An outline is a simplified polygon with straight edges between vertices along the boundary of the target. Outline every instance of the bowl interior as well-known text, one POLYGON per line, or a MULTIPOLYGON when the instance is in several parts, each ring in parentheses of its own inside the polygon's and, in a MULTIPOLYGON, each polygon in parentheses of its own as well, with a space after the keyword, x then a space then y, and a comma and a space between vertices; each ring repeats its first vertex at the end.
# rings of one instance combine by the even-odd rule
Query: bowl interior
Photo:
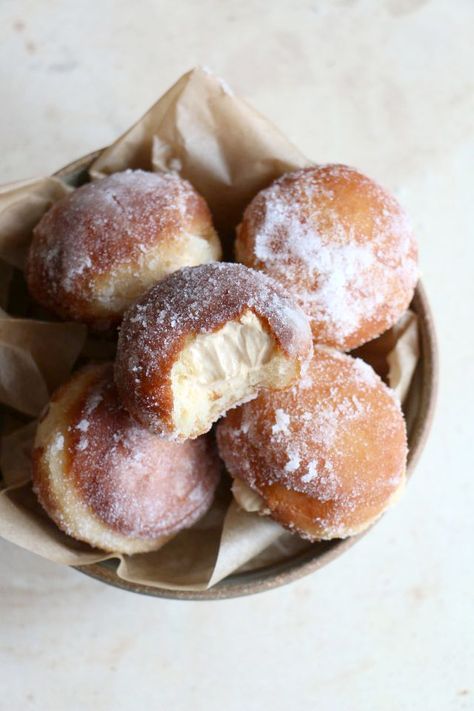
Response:
MULTIPOLYGON (((75 569, 103 582, 129 591, 163 598, 197 600, 219 599, 242 596, 264 591, 290 582, 317 570, 331 561, 357 542, 367 532, 348 539, 310 544, 305 550, 283 561, 249 571, 235 573, 208 590, 200 591, 169 590, 125 581, 116 575, 117 562, 109 561, 86 566, 79 566, 75 569)), ((419 283, 410 308, 418 315, 420 344, 420 357, 404 409, 407 420, 409 453, 408 458, 408 476, 412 474, 426 440, 432 420, 437 384, 437 351, 434 327, 429 304, 423 287, 419 283)), ((78 160, 59 171, 55 174, 73 187, 88 181, 88 168, 101 151, 97 151, 78 160)))

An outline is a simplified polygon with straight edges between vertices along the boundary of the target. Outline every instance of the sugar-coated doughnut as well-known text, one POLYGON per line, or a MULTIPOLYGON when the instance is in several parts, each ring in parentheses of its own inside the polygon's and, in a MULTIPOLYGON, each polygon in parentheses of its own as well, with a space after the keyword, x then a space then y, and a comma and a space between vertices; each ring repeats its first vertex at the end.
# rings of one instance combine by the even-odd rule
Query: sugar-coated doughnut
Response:
POLYGON ((293 294, 310 318, 315 342, 347 350, 353 349, 374 338, 393 325, 409 305, 418 278, 416 241, 406 215, 396 200, 375 182, 353 169, 343 165, 322 165, 308 168, 284 175, 258 194, 246 209, 238 231, 235 249, 237 261, 263 271, 279 281, 293 294))
POLYGON ((311 333, 307 317, 276 283, 264 275, 239 264, 214 263, 179 270, 157 284, 126 313, 120 332, 116 363, 116 380, 121 398, 129 411, 139 422, 164 437, 180 440, 197 437, 210 429, 213 423, 228 409, 255 397, 260 388, 281 389, 289 386, 299 377, 302 365, 312 351, 311 333))
POLYGON ((61 317, 86 323, 96 328, 106 328, 119 321, 125 309, 153 284, 180 267, 210 262, 220 258, 221 246, 213 227, 210 211, 205 201, 186 180, 173 173, 153 173, 140 170, 127 170, 84 185, 53 205, 36 226, 27 262, 26 276, 30 292, 39 303, 61 317))
POLYGON ((100 366, 88 366, 77 373, 55 393, 38 427, 33 454, 33 483, 40 502, 46 511, 59 527, 74 538, 104 550, 131 554, 157 549, 179 531, 190 526, 206 513, 212 502, 220 473, 220 463, 214 446, 208 437, 180 444, 167 442, 139 426, 129 415, 118 400, 111 363, 100 366))
POLYGON ((298 384, 284 392, 261 392, 255 400, 229 412, 217 427, 217 439, 220 454, 234 480, 234 497, 248 510, 258 509, 309 540, 344 538, 360 532, 372 524, 398 496, 404 486, 407 449, 405 424, 400 406, 394 394, 365 362, 323 346, 318 346, 305 374, 298 384))

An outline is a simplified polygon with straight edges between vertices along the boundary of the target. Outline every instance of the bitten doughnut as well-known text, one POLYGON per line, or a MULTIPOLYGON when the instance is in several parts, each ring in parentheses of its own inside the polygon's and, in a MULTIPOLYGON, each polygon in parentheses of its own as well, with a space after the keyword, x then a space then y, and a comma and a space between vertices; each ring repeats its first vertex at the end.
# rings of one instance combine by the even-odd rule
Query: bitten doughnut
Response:
POLYGON ((228 409, 255 397, 260 388, 280 389, 288 387, 299 377, 303 363, 312 351, 311 333, 307 317, 275 282, 264 275, 237 264, 214 263, 177 271, 156 285, 126 313, 120 332, 116 363, 116 380, 121 398, 129 411, 139 422, 164 437, 180 440, 197 437, 210 429, 211 425, 228 409))
POLYGON ((235 247, 237 261, 263 271, 277 280, 294 295, 301 307, 309 315, 315 341, 344 350, 353 349, 374 338, 393 325, 407 308, 412 298, 418 277, 416 243, 406 215, 395 199, 372 180, 353 169, 343 165, 322 165, 308 168, 284 175, 258 194, 246 209, 238 233, 235 247))
POLYGON ((101 329, 119 321, 125 309, 152 285, 178 268, 218 260, 221 255, 220 242, 214 230, 209 209, 205 201, 186 180, 173 173, 153 173, 140 170, 127 170, 84 185, 53 205, 36 226, 27 262, 26 275, 30 292, 39 303, 62 318, 86 323, 101 329))
POLYGON ((220 464, 213 445, 207 437, 179 444, 166 442, 136 424, 118 401, 111 364, 100 366, 88 366, 76 374, 57 391, 38 427, 33 454, 33 484, 40 502, 49 515, 63 531, 75 538, 107 551, 131 554, 157 549, 179 531, 189 527, 205 514, 212 502, 220 473, 220 464))
POLYGON ((234 480, 234 496, 246 510, 258 510, 310 540, 343 538, 359 533, 375 521, 398 496, 404 486, 407 449, 405 423, 399 404, 394 394, 365 362, 329 348, 318 346, 306 373, 296 386, 284 392, 261 392, 255 400, 229 412, 217 427, 218 449, 234 480), (248 498, 251 491, 259 497, 248 498))

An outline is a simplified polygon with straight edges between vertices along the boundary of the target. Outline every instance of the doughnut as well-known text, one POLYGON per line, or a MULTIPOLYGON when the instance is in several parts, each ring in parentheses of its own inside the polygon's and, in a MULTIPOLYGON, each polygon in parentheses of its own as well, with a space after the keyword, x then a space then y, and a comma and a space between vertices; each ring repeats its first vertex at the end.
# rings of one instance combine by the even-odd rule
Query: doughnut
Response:
POLYGON ((327 347, 318 345, 305 373, 296 385, 284 392, 262 392, 251 402, 229 412, 216 428, 219 453, 234 481, 234 498, 246 509, 269 515, 279 523, 311 541, 344 538, 357 534, 372 524, 400 494, 404 486, 407 450, 405 423, 399 404, 394 394, 365 362, 327 347))
POLYGON ((350 167, 332 164, 307 168, 286 174, 256 195, 245 211, 237 233, 235 248, 237 261, 264 272, 279 281, 297 300, 310 319, 315 342, 345 350, 351 350, 374 338, 395 324, 410 303, 418 277, 417 248, 412 229, 404 212, 396 200, 375 182, 350 167))
POLYGON ((229 409, 256 396, 260 388, 280 389, 288 387, 298 379, 303 365, 312 351, 311 333, 307 317, 276 283, 264 275, 239 264, 214 263, 179 270, 157 284, 140 300, 126 312, 120 331, 117 352, 115 375, 119 393, 125 406, 136 420, 154 432, 169 439, 180 440, 197 437, 210 429, 213 423, 229 409))
POLYGON ((218 260, 221 255, 221 246, 213 227, 210 211, 205 201, 188 182, 174 173, 153 173, 140 170, 127 170, 87 184, 78 188, 52 206, 35 228, 27 260, 26 277, 30 293, 41 305, 62 318, 86 323, 96 329, 105 329, 118 322, 126 308, 152 285, 178 268, 218 260))
POLYGON ((212 442, 206 437, 180 444, 165 441, 139 426, 129 415, 118 400, 111 364, 87 366, 79 371, 55 393, 38 427, 33 452, 33 486, 41 504, 60 529, 76 539, 106 551, 131 554, 156 550, 181 530, 189 527, 205 514, 211 505, 219 478, 221 465, 212 442))

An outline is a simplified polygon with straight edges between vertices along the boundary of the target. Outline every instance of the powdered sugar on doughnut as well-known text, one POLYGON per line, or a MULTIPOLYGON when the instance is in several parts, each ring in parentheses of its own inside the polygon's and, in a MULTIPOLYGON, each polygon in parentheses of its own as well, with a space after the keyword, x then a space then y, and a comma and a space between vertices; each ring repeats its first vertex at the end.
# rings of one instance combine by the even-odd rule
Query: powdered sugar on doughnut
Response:
POLYGON ((288 426, 290 422, 290 417, 285 411, 281 409, 277 409, 275 412, 275 423, 272 427, 272 434, 275 435, 281 432, 288 435, 288 426))
MULTIPOLYGON (((160 342, 160 351, 166 354, 171 350, 178 333, 210 332, 248 309, 264 319, 275 334, 283 350, 291 356, 296 356, 307 346, 309 333, 307 319, 291 298, 286 295, 279 285, 261 273, 238 264, 216 263, 190 268, 183 268, 158 284, 127 312, 122 328, 122 339, 126 341, 140 336, 145 348, 147 340, 160 342)), ((156 351, 151 343, 150 357, 156 351)))
POLYGON ((191 185, 172 173, 153 173, 140 170, 127 170, 87 184, 67 196, 68 208, 65 212, 60 201, 46 214, 37 229, 45 236, 41 248, 44 253, 46 273, 55 283, 58 279, 58 266, 61 270, 63 286, 68 291, 72 290, 78 277, 86 277, 92 269, 95 275, 110 270, 112 265, 137 259, 157 237, 157 233, 168 231, 170 227, 186 229, 186 214, 188 203, 195 195, 191 185), (59 244, 58 232, 70 234, 70 238, 59 244))
POLYGON ((120 533, 134 537, 151 538, 169 534, 191 524, 201 516, 210 505, 219 476, 220 465, 209 440, 205 438, 181 444, 171 443, 161 440, 136 424, 119 403, 112 377, 112 367, 98 368, 99 377, 88 388, 83 397, 71 411, 66 443, 69 467, 67 474, 79 496, 101 520, 120 533))
POLYGON ((156 285, 126 313, 120 333, 116 365, 116 380, 125 403, 134 414, 139 411, 152 428, 161 426, 162 414, 155 418, 153 413, 156 407, 162 412, 171 411, 171 383, 168 376, 178 355, 193 335, 214 333, 229 322, 239 319, 248 310, 258 317, 284 354, 293 360, 304 362, 312 351, 311 334, 307 317, 281 287, 265 275, 238 264, 213 263, 179 270, 156 285))
POLYGON ((34 296, 45 305, 60 313, 68 308, 73 318, 76 312, 86 321, 88 302, 113 311, 130 290, 138 289, 142 280, 145 286, 155 271, 158 278, 172 270, 173 250, 178 269, 183 264, 192 264, 202 254, 197 263, 219 257, 220 249, 207 205, 191 184, 173 172, 153 173, 141 170, 127 170, 82 186, 54 205, 44 216, 35 229, 27 267, 28 282, 34 296))
POLYGON ((312 384, 296 385, 288 391, 272 393, 262 392, 255 400, 228 414, 219 424, 217 432, 219 450, 232 476, 242 479, 255 491, 265 498, 267 487, 278 484, 291 491, 307 495, 315 505, 313 523, 328 531, 344 533, 346 522, 356 520, 360 512, 387 501, 401 484, 405 473, 406 439, 404 423, 399 404, 393 398, 389 389, 365 362, 323 347, 317 347, 305 378, 312 384))
POLYGON ((353 347, 360 337, 357 333, 367 324, 373 322, 374 336, 389 326, 408 305, 418 276, 415 244, 412 231, 405 214, 395 200, 374 182, 346 166, 334 165, 305 169, 285 175, 257 195, 246 210, 237 240, 236 251, 239 260, 263 270, 291 289, 312 321, 317 340, 333 345, 353 347))

